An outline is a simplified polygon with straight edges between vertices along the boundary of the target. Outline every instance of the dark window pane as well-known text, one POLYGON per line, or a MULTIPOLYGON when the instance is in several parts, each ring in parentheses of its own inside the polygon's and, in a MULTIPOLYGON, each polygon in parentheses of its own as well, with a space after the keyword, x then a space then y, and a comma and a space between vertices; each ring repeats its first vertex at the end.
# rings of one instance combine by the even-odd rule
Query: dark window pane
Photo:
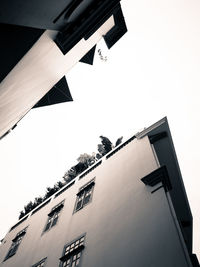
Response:
POLYGON ((57 212, 54 216, 52 224, 52 227, 57 223, 59 215, 57 212))
POLYGON ((58 218, 62 208, 63 208, 64 204, 63 205, 64 201, 63 201, 57 205, 53 208, 52 209, 50 213, 48 214, 49 218, 48 220, 45 228, 44 231, 46 231, 55 225, 56 225, 56 224, 58 220, 58 218))
POLYGON ((56 219, 55 217, 52 223, 52 228, 55 224, 56 225, 58 218, 57 216, 56 219))
POLYGON ((82 199, 81 199, 79 200, 78 201, 76 206, 76 210, 79 210, 82 206, 82 199))
POLYGON ((77 199, 75 209, 75 211, 77 211, 86 205, 91 201, 92 192, 94 187, 94 183, 95 182, 89 184, 89 185, 82 189, 81 190, 77 195, 77 199))
POLYGON ((15 254, 18 248, 19 244, 15 244, 17 245, 14 247, 13 246, 12 253, 15 254))
POLYGON ((33 265, 32 267, 43 267, 45 264, 46 258, 42 260, 38 263, 33 265))
POLYGON ((87 204, 88 203, 89 203, 91 195, 87 195, 84 199, 83 204, 83 206, 87 204))
POLYGON ((48 222, 46 226, 44 231, 46 231, 50 228, 51 222, 52 221, 48 222))

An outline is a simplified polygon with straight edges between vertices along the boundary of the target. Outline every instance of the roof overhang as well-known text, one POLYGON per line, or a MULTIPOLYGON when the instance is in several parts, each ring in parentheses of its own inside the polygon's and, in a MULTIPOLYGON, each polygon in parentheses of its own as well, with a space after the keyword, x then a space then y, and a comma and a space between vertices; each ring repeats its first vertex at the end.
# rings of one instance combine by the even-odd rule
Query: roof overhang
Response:
MULTIPOLYGON (((9 133, 30 109, 36 105, 51 89, 55 89, 56 85, 77 62, 85 60, 84 56, 93 48, 103 36, 109 49, 127 30, 119 2, 121 0, 60 0, 56 2, 52 0, 37 1, 31 1, 19 0, 11 1, 3 0, 0 4, 0 9, 5 11, 0 13, 0 32, 3 37, 0 47, 1 58, 4 58, 0 63, 1 72, 0 81, 0 138, 9 133)), ((90 60, 87 59, 89 64, 94 60, 90 54, 90 60)), ((51 103, 58 103, 57 99, 51 103)))
POLYGON ((181 228, 184 228, 184 232, 186 235, 186 242, 189 252, 192 253, 192 237, 193 219, 184 185, 176 154, 168 123, 167 118, 163 118, 163 119, 157 122, 151 126, 136 134, 136 136, 139 140, 145 136, 148 136, 149 140, 152 145, 154 150, 155 150, 158 161, 161 167, 165 165, 169 178, 169 182, 171 187, 169 192, 176 214, 178 220, 181 228))

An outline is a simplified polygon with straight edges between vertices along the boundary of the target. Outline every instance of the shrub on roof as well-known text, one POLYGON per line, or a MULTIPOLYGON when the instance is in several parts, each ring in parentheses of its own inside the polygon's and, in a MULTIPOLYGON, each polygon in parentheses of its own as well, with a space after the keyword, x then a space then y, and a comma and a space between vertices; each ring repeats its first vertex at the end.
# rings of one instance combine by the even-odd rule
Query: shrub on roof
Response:
MULTIPOLYGON (((105 155, 112 150, 114 146, 110 140, 106 137, 100 135, 101 143, 102 144, 98 144, 97 147, 98 152, 96 153, 92 153, 92 155, 90 155, 86 153, 80 155, 77 159, 78 163, 72 167, 65 173, 63 177, 63 181, 59 181, 52 187, 47 187, 44 197, 36 197, 33 203, 31 200, 25 207, 24 205, 24 210, 20 212, 19 219, 23 218, 25 215, 31 211, 45 200, 50 197, 59 190, 66 184, 73 180, 76 177, 81 173, 91 166, 99 159, 105 155)), ((122 141, 123 136, 117 139, 115 146, 119 145, 122 141)))

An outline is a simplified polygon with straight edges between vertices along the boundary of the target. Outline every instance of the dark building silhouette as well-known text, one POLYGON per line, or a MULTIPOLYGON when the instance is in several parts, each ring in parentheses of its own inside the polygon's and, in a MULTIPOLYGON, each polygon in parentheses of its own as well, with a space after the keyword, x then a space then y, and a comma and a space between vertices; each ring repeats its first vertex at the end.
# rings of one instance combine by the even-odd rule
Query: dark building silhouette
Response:
POLYGON ((1 36, 0 49, 0 132, 0 139, 9 133, 31 108, 71 101, 72 99, 69 88, 64 76, 78 61, 93 65, 95 49, 97 42, 103 37, 109 49, 125 34, 127 30, 120 4, 120 0, 57 0, 56 2, 52 0, 35 1, 17 0, 10 1, 2 0, 0 4, 0 32, 1 36))

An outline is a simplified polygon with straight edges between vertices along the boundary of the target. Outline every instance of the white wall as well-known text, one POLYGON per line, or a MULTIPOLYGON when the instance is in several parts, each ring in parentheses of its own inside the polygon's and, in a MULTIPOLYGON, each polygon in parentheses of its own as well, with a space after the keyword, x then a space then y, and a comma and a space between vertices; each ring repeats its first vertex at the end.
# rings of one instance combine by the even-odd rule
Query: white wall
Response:
POLYGON ((154 170, 158 168, 151 146, 147 137, 142 139, 133 141, 120 150, 110 158, 102 162, 102 164, 80 180, 76 182, 73 186, 28 219, 21 225, 9 233, 5 238, 6 243, 1 246, 0 262, 3 260, 11 244, 11 240, 15 237, 16 233, 28 225, 27 233, 22 241, 16 254, 0 265, 5 267, 20 266, 30 266, 43 258, 47 257, 47 267, 58 266, 64 245, 84 233, 86 233, 86 246, 83 252, 82 262, 81 266, 85 267, 124 266, 130 267, 134 266, 141 267, 147 266, 158 267, 181 267, 191 266, 186 263, 184 251, 168 202, 165 192, 162 188, 151 195, 151 191, 155 188, 150 188, 144 185, 140 179, 154 170), (95 177, 95 183, 92 202, 81 210, 73 214, 74 206, 78 189, 95 177), (47 216, 52 207, 64 199, 66 200, 57 225, 43 234, 42 233, 46 222, 47 216))

